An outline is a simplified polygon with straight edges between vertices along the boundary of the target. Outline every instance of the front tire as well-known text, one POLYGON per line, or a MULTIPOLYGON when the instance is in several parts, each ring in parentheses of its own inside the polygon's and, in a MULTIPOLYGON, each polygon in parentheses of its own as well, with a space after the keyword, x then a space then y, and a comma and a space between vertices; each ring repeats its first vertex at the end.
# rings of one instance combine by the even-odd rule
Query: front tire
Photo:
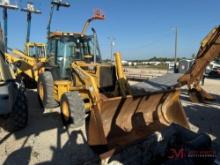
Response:
POLYGON ((69 126, 73 128, 75 128, 83 126, 85 123, 85 113, 84 104, 81 98, 80 97, 79 92, 75 92, 70 92, 64 93, 61 99, 60 107, 61 109, 61 116, 63 123, 65 126, 69 126))
POLYGON ((38 88, 37 86, 38 92, 38 94, 44 108, 54 108, 58 106, 58 104, 55 100, 53 96, 53 88, 54 84, 53 79, 51 72, 47 71, 45 72, 39 76, 38 83, 38 88))

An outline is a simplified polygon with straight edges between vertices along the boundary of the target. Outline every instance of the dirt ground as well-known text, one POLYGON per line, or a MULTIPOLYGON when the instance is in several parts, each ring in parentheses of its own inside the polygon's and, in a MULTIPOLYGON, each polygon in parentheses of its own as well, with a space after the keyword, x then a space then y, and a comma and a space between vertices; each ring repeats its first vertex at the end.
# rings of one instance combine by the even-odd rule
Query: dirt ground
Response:
POLYGON ((204 104, 200 104, 192 103, 190 102, 188 97, 184 91, 182 93, 182 103, 183 105, 189 120, 191 124, 191 129, 195 132, 205 132, 209 134, 212 139, 214 143, 214 146, 218 152, 219 154, 220 152, 220 80, 216 79, 206 79, 205 82, 204 89, 209 92, 213 94, 216 98, 216 101, 211 103, 204 104))
POLYGON ((162 69, 145 68, 144 68, 125 68, 125 73, 127 77, 131 79, 132 78, 145 79, 149 79, 157 77, 164 75, 168 73, 168 70, 162 69))
MULTIPOLYGON (((0 128, 0 164, 4 164, 15 165, 19 164, 23 165, 30 164, 77 164, 73 162, 79 162, 85 155, 93 157, 93 154, 89 147, 84 142, 86 140, 81 131, 63 127, 59 113, 59 108, 55 110, 48 110, 44 112, 40 105, 35 91, 29 91, 27 92, 29 107, 29 120, 28 125, 25 129, 12 134, 9 133, 0 128)), ((202 132, 207 132, 212 138, 216 149, 220 150, 220 119, 219 121, 220 113, 220 80, 206 79, 204 88, 208 91, 212 93, 217 97, 217 101, 211 104, 193 104, 189 102, 188 97, 183 90, 182 99, 182 103, 185 109, 193 131, 202 132)))

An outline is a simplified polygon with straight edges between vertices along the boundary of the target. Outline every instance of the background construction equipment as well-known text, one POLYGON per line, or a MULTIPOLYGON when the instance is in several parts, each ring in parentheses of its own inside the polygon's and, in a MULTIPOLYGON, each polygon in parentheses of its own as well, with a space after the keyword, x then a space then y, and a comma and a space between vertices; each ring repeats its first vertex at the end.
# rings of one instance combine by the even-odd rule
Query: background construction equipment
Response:
POLYGON ((4 125, 7 130, 11 131, 15 131, 23 128, 27 125, 28 117, 28 110, 26 98, 24 93, 24 89, 21 84, 20 82, 16 81, 15 76, 12 69, 11 68, 5 61, 4 54, 6 49, 5 46, 2 31, 0 27, 0 114, 2 117, 3 115, 6 120, 5 125, 4 125))
POLYGON ((207 66, 214 60, 218 57, 219 57, 220 49, 219 43, 220 41, 220 26, 217 27, 213 28, 203 40, 201 43, 201 45, 192 67, 182 76, 178 79, 178 83, 179 82, 181 86, 186 85, 188 86, 190 96, 192 101, 196 102, 208 100, 212 100, 215 98, 207 92, 200 86, 200 82, 202 79, 204 75, 207 66))

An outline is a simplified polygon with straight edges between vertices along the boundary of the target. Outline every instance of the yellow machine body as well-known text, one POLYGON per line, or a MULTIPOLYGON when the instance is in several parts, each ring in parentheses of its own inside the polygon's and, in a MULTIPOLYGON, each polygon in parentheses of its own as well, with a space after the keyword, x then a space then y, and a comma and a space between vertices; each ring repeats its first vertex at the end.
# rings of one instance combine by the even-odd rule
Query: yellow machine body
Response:
MULTIPOLYGON (((99 47, 97 36, 93 28, 93 35, 86 35, 85 33, 88 26, 92 19, 89 19, 83 29, 82 33, 51 32, 48 38, 48 65, 50 69, 40 76, 38 83, 38 92, 44 106, 52 107, 60 105, 61 109, 61 116, 66 122, 70 118, 75 118, 72 115, 73 108, 69 106, 76 107, 73 103, 77 104, 74 99, 72 94, 82 101, 84 107, 82 111, 87 113, 86 128, 88 144, 94 146, 104 145, 113 148, 127 145, 146 137, 155 132, 174 123, 178 124, 186 128, 190 128, 184 111, 180 101, 180 93, 178 89, 174 90, 163 90, 155 92, 148 92, 144 91, 140 92, 134 91, 130 86, 125 75, 123 67, 120 53, 115 53, 115 64, 103 64, 99 47)), ((99 12, 100 17, 94 17, 95 19, 103 17, 99 12)), ((74 110, 79 114, 79 108, 74 110)), ((85 116, 83 116, 83 121, 85 116)))
POLYGON ((8 62, 13 65, 14 65, 16 77, 17 76, 21 74, 25 74, 26 75, 37 82, 38 80, 39 74, 43 73, 44 71, 44 65, 47 59, 46 58, 46 45, 42 43, 36 43, 30 42, 25 44, 25 50, 24 52, 19 50, 14 49, 13 51, 9 53, 5 53, 5 57, 8 62), (37 52, 35 51, 32 51, 32 49, 39 49, 38 53, 37 52), (34 52, 36 52, 37 54, 34 54, 34 52))
POLYGON ((64 80, 54 81, 54 85, 53 92, 55 100, 61 104, 60 106, 66 107, 59 101, 64 93, 72 91, 79 91, 81 98, 84 102, 84 108, 89 114, 89 120, 87 124, 88 142, 91 145, 106 145, 111 148, 119 145, 123 146, 146 137, 155 132, 160 130, 165 127, 169 126, 171 123, 175 123, 189 129, 189 125, 186 116, 179 99, 180 94, 179 90, 173 90, 161 91, 150 93, 146 93, 134 94, 131 90, 123 70, 121 62, 121 55, 118 53, 115 54, 115 65, 96 63, 87 63, 83 61, 77 61, 72 63, 71 68, 74 75, 74 81, 64 80), (112 68, 112 73, 116 78, 114 88, 111 92, 105 92, 101 90, 101 82, 104 77, 100 77, 100 73, 102 68, 112 68))

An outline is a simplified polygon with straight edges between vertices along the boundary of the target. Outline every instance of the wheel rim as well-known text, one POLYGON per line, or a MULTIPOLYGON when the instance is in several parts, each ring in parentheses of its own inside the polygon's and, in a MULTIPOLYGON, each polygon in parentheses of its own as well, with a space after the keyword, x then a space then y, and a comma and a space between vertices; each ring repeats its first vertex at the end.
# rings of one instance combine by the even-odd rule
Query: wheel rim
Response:
POLYGON ((69 108, 68 103, 65 101, 63 101, 61 107, 62 114, 65 121, 68 121, 70 117, 69 108))
POLYGON ((41 100, 43 101, 44 97, 44 92, 43 83, 41 81, 39 84, 39 95, 41 100))

